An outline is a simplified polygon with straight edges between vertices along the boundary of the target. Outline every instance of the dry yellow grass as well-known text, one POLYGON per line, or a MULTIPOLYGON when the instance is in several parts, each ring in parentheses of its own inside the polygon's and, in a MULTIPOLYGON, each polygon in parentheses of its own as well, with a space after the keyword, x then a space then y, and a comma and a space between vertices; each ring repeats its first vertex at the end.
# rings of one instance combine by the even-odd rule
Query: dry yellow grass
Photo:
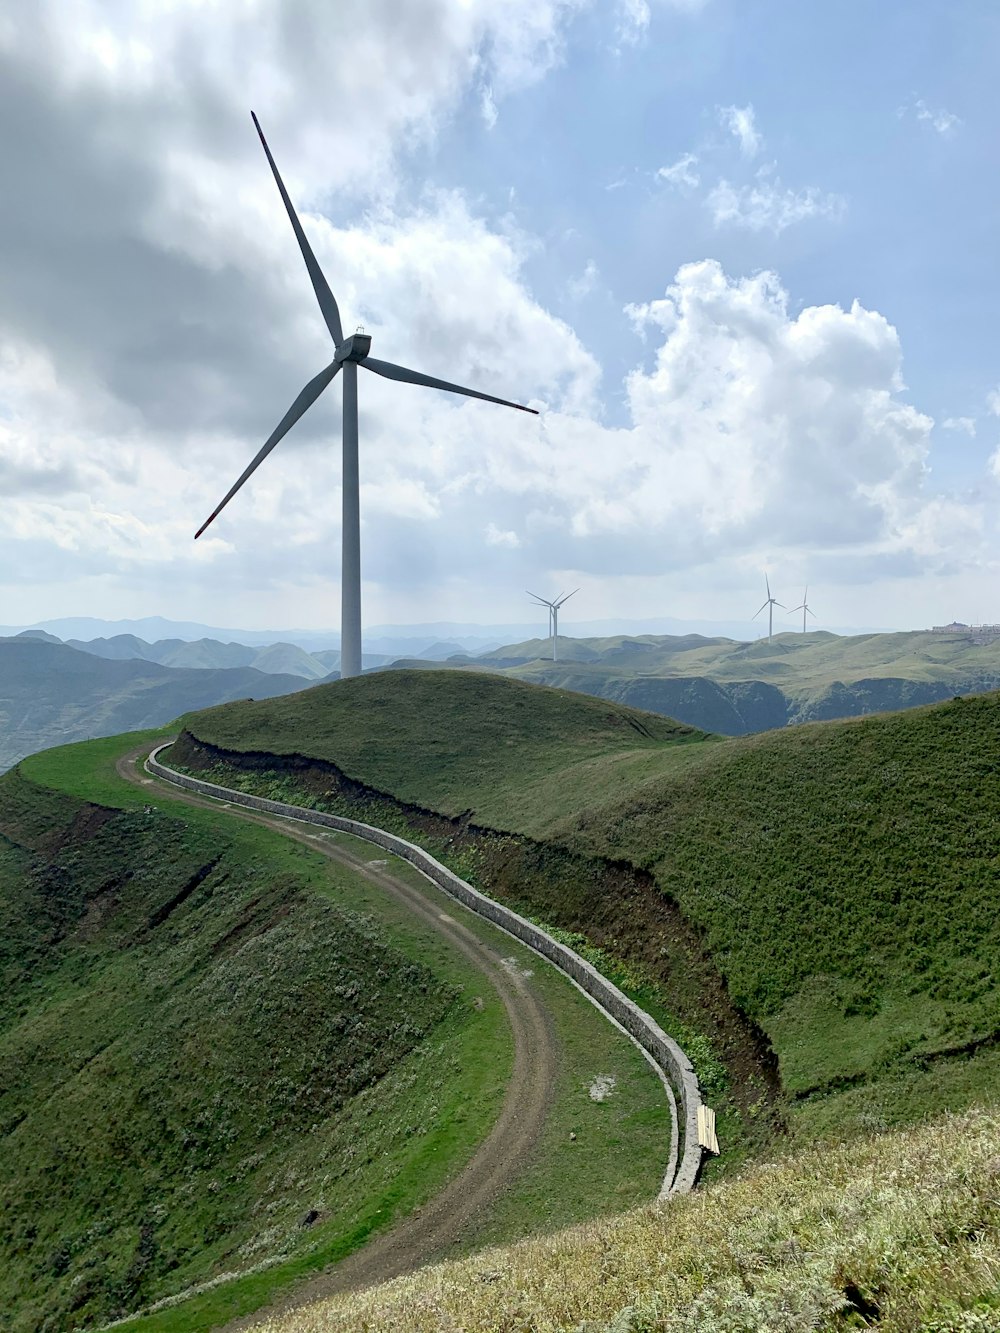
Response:
POLYGON ((283 1316, 262 1326, 262 1333, 554 1333, 652 1333, 653 1329, 709 1333, 877 1327, 884 1333, 983 1333, 1000 1328, 1000 1113, 981 1110, 914 1129, 818 1150, 747 1170, 746 1174, 684 1198, 431 1268, 359 1294, 338 1297, 283 1316))

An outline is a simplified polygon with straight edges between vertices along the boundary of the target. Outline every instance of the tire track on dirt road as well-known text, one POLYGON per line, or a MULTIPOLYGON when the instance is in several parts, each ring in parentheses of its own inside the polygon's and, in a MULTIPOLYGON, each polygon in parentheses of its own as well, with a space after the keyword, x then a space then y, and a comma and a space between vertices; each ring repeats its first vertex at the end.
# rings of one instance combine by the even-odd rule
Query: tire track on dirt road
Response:
POLYGON ((154 746, 149 742, 118 758, 117 774, 129 782, 177 801, 264 825, 365 876, 432 930, 440 934, 488 979, 504 1005, 514 1040, 514 1066, 501 1110, 493 1129, 464 1168, 433 1199, 333 1267, 292 1286, 271 1305, 225 1326, 224 1333, 250 1328, 266 1319, 326 1296, 388 1280, 440 1258, 459 1238, 475 1231, 492 1204, 528 1165, 544 1127, 559 1059, 559 1047, 549 1013, 518 971, 506 966, 499 949, 487 943, 382 864, 373 864, 365 855, 282 818, 233 807, 150 777, 137 766, 154 746))

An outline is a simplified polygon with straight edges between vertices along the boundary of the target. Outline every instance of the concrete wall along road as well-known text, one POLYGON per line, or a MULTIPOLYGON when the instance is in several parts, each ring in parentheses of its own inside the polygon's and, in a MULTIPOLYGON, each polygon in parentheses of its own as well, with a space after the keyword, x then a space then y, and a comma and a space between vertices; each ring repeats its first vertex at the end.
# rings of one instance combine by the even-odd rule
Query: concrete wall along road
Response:
POLYGON ((698 1113, 703 1104, 696 1075, 681 1047, 650 1017, 583 958, 520 915, 489 898, 464 881, 420 847, 390 833, 354 820, 262 798, 197 779, 170 769, 157 758, 166 745, 155 748, 147 762, 148 771, 169 782, 230 803, 348 833, 379 846, 411 863, 442 891, 524 943, 565 973, 601 1011, 633 1039, 664 1079, 668 1090, 674 1090, 680 1103, 680 1117, 674 1105, 674 1132, 670 1160, 660 1197, 691 1191, 696 1181, 703 1156, 698 1129, 698 1113), (683 1152, 678 1154, 678 1119, 682 1130, 683 1152))

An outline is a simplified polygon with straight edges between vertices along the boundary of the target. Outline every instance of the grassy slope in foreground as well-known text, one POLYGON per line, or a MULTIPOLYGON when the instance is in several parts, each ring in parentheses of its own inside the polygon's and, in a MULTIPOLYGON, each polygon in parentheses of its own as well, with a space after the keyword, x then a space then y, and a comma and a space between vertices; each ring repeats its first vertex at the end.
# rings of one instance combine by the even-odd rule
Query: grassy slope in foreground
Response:
POLYGON ((876 1326, 884 1333, 992 1333, 1000 1326, 1000 1205, 1000 1128, 995 1115, 981 1112, 842 1146, 747 1171, 744 1176, 681 1199, 423 1272, 391 1285, 304 1309, 266 1324, 260 1333, 432 1332, 459 1328, 468 1333, 584 1333, 743 1333, 747 1330, 841 1330, 876 1326))
POLYGON ((156 799, 151 813, 142 808, 148 797, 112 776, 112 757, 129 746, 120 739, 46 752, 0 780, 0 1305, 10 1330, 65 1329, 98 1323, 214 1275, 286 1253, 288 1262, 147 1323, 187 1330, 207 1327, 266 1298, 270 1287, 353 1248, 397 1210, 409 1211, 470 1154, 498 1111, 510 1065, 510 1035, 499 1002, 469 965, 459 966, 404 928, 377 927, 349 873, 268 830, 156 799), (58 789, 89 790, 131 808, 103 809, 58 789), (484 997, 478 1009, 460 994, 462 987, 484 997), (321 1215, 310 1229, 299 1224, 310 1208, 321 1215))
MULTIPOLYGON (((241 954, 251 953, 240 996, 224 996, 259 1028, 259 1009, 279 1017, 273 1031, 244 1032, 234 1070, 231 1049, 214 1050, 214 1016, 186 1038, 196 1051, 192 1097, 197 1132, 170 1161, 184 1167, 173 1215, 159 1216, 176 1180, 157 1181, 159 1142, 146 1154, 141 1180, 109 1173, 102 1128, 75 1158, 84 1166, 78 1188, 101 1202, 95 1226, 85 1203, 67 1217, 61 1183, 26 1211, 12 1205, 3 1220, 37 1231, 23 1258, 38 1269, 46 1298, 55 1302, 125 1274, 144 1283, 123 1305, 185 1287, 200 1277, 264 1262, 267 1267, 134 1323, 149 1333, 195 1333, 264 1304, 283 1284, 348 1252, 393 1216, 405 1214, 438 1189, 489 1129, 505 1091, 511 1062, 509 1030, 486 979, 377 888, 273 832, 216 810, 200 810, 121 781, 114 760, 141 738, 121 737, 42 753, 22 764, 32 784, 28 809, 44 824, 60 804, 92 812, 88 798, 125 809, 107 819, 106 829, 127 835, 127 845, 84 846, 91 816, 58 853, 80 889, 98 860, 109 873, 97 903, 105 910, 123 866, 148 878, 144 839, 170 828, 173 847, 209 845, 239 884, 220 887, 200 907, 202 943, 213 944, 215 911, 229 957, 222 983, 237 984, 241 954), (282 1072, 295 1051, 304 1059, 315 1045, 312 1024, 323 1022, 322 997, 309 993, 306 1006, 268 949, 283 942, 267 932, 270 909, 284 928, 298 923, 309 938, 297 946, 330 970, 343 951, 328 945, 331 906, 376 950, 383 946, 381 969, 430 969, 429 991, 465 992, 402 1064, 322 1122, 314 1119, 298 1137, 284 1118, 232 1175, 223 1169, 242 1115, 266 1116, 269 1099, 292 1090, 255 1087, 270 1060, 282 1072), (192 1262, 158 1277, 164 1235, 170 1232, 194 1237, 192 1262), (148 1215, 128 1191, 153 1184, 155 1205, 148 1215), (220 1099, 205 1111, 206 1075, 215 1071, 220 1099), (247 930, 226 936, 243 894, 247 930), (200 1229, 213 1219, 231 1229, 211 1244, 200 1229), (217 1159, 205 1193, 201 1154, 213 1152, 217 1159), (123 1201, 122 1226, 112 1235, 104 1224, 123 1201), (322 1216, 309 1230, 297 1225, 313 1206, 322 1216), (254 965, 268 969, 265 988, 256 985, 254 965), (309 1023, 309 1042, 296 1040, 302 1018, 309 1023), (44 1269, 53 1252, 63 1273, 44 1269), (274 1255, 284 1249, 292 1257, 274 1266, 274 1255), (242 1107, 244 1093, 261 1106, 242 1107)), ((661 1086, 639 1053, 558 975, 502 936, 511 964, 535 971, 532 982, 551 1015, 560 1057, 543 1138, 527 1169, 462 1244, 502 1241, 633 1205, 656 1195, 666 1158, 670 1119, 661 1086), (589 1091, 601 1076, 614 1095, 596 1102, 589 1091)), ((121 940, 121 919, 96 920, 91 899, 85 922, 102 929, 41 987, 39 1045, 77 1107, 103 1095, 104 1051, 77 1070, 101 996, 86 997, 90 980, 105 988, 122 979, 127 960, 106 957, 121 940), (67 1000, 83 1001, 80 1032, 75 1002, 61 1005, 58 1024, 44 1025, 53 1008, 45 997, 63 978, 67 1000)), ((205 1000, 220 983, 179 905, 158 928, 174 932, 157 962, 155 1007, 109 1049, 128 1094, 129 1053, 140 1050, 166 1004, 169 1032, 198 1010, 182 987, 190 981, 205 1000)), ((141 931, 129 942, 139 994, 123 993, 126 1002, 139 1001, 152 943, 141 931)), ((0 1309, 5 1306, 4 1278, 25 1302, 19 1259, 6 1273, 0 1260, 0 1309)), ((129 1132, 140 1142, 155 1094, 147 1098, 129 1132)), ((375 975, 369 987, 398 991, 405 975, 375 975)), ((140 1071, 142 1087, 158 1086, 164 1068, 155 1062, 140 1071)), ((437 897, 413 869, 400 862, 393 871, 437 897)), ((186 1090, 170 1088, 160 1112, 166 1117, 186 1090)), ((42 1141, 20 1163, 31 1170, 47 1149, 42 1141)), ((239 1036, 240 1020, 232 1014, 222 1036, 239 1036)), ((306 1118, 315 1086, 299 1090, 306 1118)), ((31 1329, 35 1311, 25 1303, 18 1316, 31 1329)), ((472 919, 473 931, 487 936, 491 928, 472 919)), ((58 1129, 72 1143, 75 1129, 58 1129)))
POLYGON ((766 1029, 780 1058, 783 1082, 800 1100, 804 1121, 819 1130, 848 1116, 861 1126, 891 1122, 992 1094, 997 1070, 1000 998, 994 975, 1000 932, 995 906, 1000 788, 1000 695, 986 695, 902 713, 810 726, 735 741, 677 745, 656 738, 665 720, 632 713, 617 746, 595 723, 614 706, 592 701, 578 736, 569 731, 569 696, 484 675, 400 672, 326 687, 269 704, 224 706, 187 719, 199 739, 236 750, 273 748, 329 759, 354 777, 406 800, 448 812, 468 809, 476 822, 540 836, 647 870, 697 927, 738 1004, 766 1029), (492 720, 488 753, 478 753, 477 710, 492 720), (435 734, 445 738, 429 774, 425 748, 435 734), (369 754, 359 740, 366 732, 380 739, 369 754), (559 723, 543 725, 550 704, 559 723))

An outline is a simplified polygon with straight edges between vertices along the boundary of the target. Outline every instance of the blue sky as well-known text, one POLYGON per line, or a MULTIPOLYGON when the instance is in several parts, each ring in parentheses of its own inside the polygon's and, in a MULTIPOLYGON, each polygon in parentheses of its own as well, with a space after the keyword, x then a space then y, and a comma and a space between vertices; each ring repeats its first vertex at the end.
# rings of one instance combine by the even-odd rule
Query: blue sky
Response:
POLYGON ((729 620, 756 602, 764 567, 792 605, 806 581, 825 623, 919 626, 955 617, 997 619, 1000 380, 996 343, 998 201, 996 83, 1000 11, 991 3, 763 3, 756 0, 372 0, 347 28, 326 4, 256 0, 239 11, 175 2, 138 7, 101 0, 73 10, 22 0, 0 31, 0 111, 16 129, 0 151, 11 200, 0 223, 0 480, 9 501, 0 546, 7 623, 68 614, 165 616, 220 624, 330 626, 339 621, 338 387, 305 418, 197 548, 190 537, 306 381, 328 360, 328 342, 247 112, 255 107, 345 316, 374 332, 373 353, 539 406, 539 421, 362 379, 364 622, 521 619, 524 586, 580 584, 579 618, 670 615, 729 620))

